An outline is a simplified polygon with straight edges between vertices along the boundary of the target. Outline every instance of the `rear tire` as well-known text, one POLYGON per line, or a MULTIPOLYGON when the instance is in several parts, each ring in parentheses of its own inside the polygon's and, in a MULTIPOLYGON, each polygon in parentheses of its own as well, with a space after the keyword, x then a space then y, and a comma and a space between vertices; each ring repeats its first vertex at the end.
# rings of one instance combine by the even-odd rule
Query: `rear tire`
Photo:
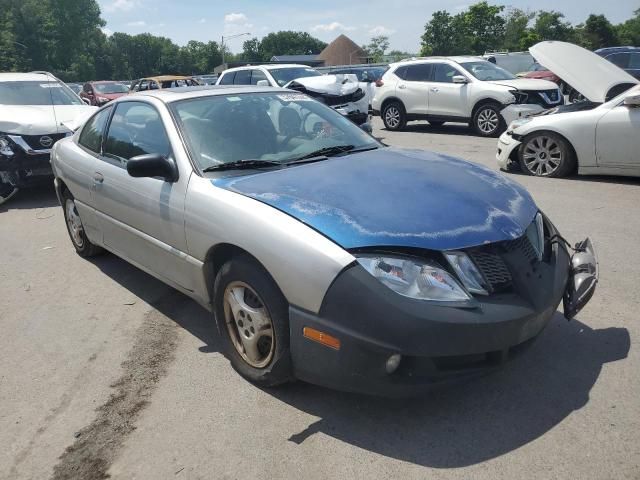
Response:
POLYGON ((500 113, 502 106, 496 103, 486 103, 476 107, 473 115, 471 125, 476 134, 482 137, 498 137, 506 128, 505 121, 500 113))
POLYGON ((384 124, 387 130, 396 131, 403 130, 407 124, 406 112, 403 105, 397 101, 392 101, 384 105, 381 115, 384 124))
POLYGON ((518 152, 518 158, 520 166, 523 172, 529 175, 554 178, 567 176, 575 169, 576 161, 574 153, 568 142, 561 136, 551 132, 536 132, 529 135, 524 138, 518 152))
POLYGON ((77 253, 81 256, 86 258, 100 254, 104 251, 101 247, 94 244, 87 237, 73 197, 68 190, 64 190, 62 194, 63 206, 63 211, 66 227, 73 245, 77 253))
POLYGON ((290 351, 289 330, 288 303, 269 274, 261 265, 248 255, 241 255, 233 258, 223 265, 216 276, 213 290, 215 319, 222 339, 223 349, 233 368, 244 378, 261 387, 269 387, 283 384, 293 379, 290 351))

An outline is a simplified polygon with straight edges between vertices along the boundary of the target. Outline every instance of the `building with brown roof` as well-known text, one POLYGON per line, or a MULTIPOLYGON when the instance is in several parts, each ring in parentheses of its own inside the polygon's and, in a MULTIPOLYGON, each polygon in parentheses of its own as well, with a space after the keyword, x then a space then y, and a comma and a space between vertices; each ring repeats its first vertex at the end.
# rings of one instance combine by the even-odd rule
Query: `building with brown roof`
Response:
POLYGON ((324 66, 348 65, 369 63, 369 58, 364 50, 343 33, 332 42, 318 55, 318 59, 324 60, 324 66))

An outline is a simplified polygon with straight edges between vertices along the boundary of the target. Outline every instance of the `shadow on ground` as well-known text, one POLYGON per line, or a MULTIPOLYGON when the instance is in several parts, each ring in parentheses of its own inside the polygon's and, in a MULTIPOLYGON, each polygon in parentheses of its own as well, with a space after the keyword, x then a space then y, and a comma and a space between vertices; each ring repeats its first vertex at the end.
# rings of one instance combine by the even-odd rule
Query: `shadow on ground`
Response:
POLYGON ((22 189, 6 203, 0 206, 0 214, 9 210, 26 209, 34 209, 51 207, 59 205, 54 189, 53 182, 22 189))
MULTIPOLYGON (((576 320, 568 323, 558 312, 548 328, 526 353, 497 373, 451 388, 434 392, 427 396, 410 400, 384 399, 337 392, 299 382, 288 386, 264 391, 292 407, 320 418, 304 430, 293 434, 288 440, 298 444, 319 433, 330 436, 357 447, 396 459, 424 466, 439 468, 461 467, 478 463, 503 455, 537 439, 558 425, 573 412, 585 406, 604 364, 626 358, 630 348, 629 332, 623 328, 592 329, 576 320)), ((96 266, 131 292, 157 308, 205 344, 199 351, 206 353, 219 350, 219 339, 210 314, 185 296, 178 294, 175 301, 183 303, 182 308, 166 308, 162 298, 176 292, 150 276, 112 255, 106 255, 93 260, 96 266)))

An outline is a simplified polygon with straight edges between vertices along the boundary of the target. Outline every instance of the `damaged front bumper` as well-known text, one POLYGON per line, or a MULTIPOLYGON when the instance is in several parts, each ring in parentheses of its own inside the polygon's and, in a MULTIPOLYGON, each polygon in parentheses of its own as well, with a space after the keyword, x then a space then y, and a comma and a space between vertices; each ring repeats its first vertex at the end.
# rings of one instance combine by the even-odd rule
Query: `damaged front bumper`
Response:
POLYGON ((512 129, 509 129, 501 135, 498 140, 496 159, 499 166, 502 170, 508 169, 509 161, 515 160, 512 156, 516 150, 521 144, 521 142, 513 137, 512 129))
POLYGON ((528 117, 529 116, 537 114, 545 110, 542 106, 535 104, 511 104, 503 108, 500 113, 504 120, 506 125, 509 125, 512 121, 528 117))
POLYGON ((15 135, 4 135, 3 138, 2 148, 0 148, 0 180, 20 188, 50 180, 53 175, 50 159, 51 148, 33 149, 21 136, 15 135))

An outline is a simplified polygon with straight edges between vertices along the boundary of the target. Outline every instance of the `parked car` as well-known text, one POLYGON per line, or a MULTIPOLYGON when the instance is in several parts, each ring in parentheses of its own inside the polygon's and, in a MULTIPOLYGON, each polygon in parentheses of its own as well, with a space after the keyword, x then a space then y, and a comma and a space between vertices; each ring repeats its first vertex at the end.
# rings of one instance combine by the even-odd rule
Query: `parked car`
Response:
POLYGON ((211 75, 201 75, 194 77, 198 82, 199 84, 204 85, 215 85, 218 78, 218 74, 213 74, 211 75))
POLYGON ((497 155, 498 163, 504 170, 517 163, 525 173, 538 176, 557 177, 568 175, 577 169, 580 174, 640 175, 640 138, 639 134, 640 116, 640 83, 626 72, 594 53, 572 44, 561 42, 543 42, 532 47, 531 51, 542 64, 557 72, 584 93, 587 102, 550 110, 541 115, 515 121, 499 139, 497 155), (595 70, 599 75, 592 75, 595 70), (609 100, 614 93, 618 94, 609 100))
POLYGON ((213 312, 225 353, 238 373, 260 386, 274 386, 296 378, 344 390, 393 395, 412 393, 447 380, 467 378, 493 369, 522 350, 545 328, 563 297, 565 314, 569 319, 591 298, 597 282, 597 266, 591 242, 580 242, 574 254, 522 186, 487 168, 430 152, 386 147, 332 109, 309 97, 289 90, 254 86, 230 86, 211 89, 148 92, 121 98, 103 107, 74 136, 56 144, 53 154, 56 187, 72 243, 79 255, 87 257, 107 249, 191 297, 213 312))
POLYGON ((196 86, 200 84, 194 78, 185 76, 165 75, 164 76, 150 77, 137 80, 132 83, 130 89, 131 92, 172 88, 191 86, 196 86))
POLYGON ((67 83, 66 85, 75 93, 78 95, 79 95, 82 90, 82 84, 78 83, 67 83))
POLYGON ((371 102, 375 95, 375 90, 378 85, 382 85, 381 78, 388 68, 386 65, 362 65, 350 66, 344 66, 322 67, 317 69, 322 73, 331 75, 344 74, 355 74, 358 79, 361 89, 366 92, 369 104, 369 108, 371 108, 371 102))
POLYGON ((80 93, 80 97, 87 100, 88 104, 95 106, 101 106, 113 100, 129 93, 129 88, 125 85, 119 82, 113 81, 95 81, 93 82, 88 82, 84 84, 80 93))
POLYGON ((640 47, 627 46, 625 47, 608 47, 595 50, 595 53, 608 60, 634 77, 640 80, 640 47))
POLYGON ((410 120, 427 120, 431 125, 440 126, 446 122, 468 122, 478 135, 487 137, 499 135, 512 120, 563 104, 564 99, 557 85, 548 81, 533 79, 518 79, 512 74, 490 62, 476 57, 434 57, 409 60, 392 64, 382 78, 382 86, 378 87, 372 104, 374 113, 381 116, 386 128, 390 130, 402 130, 410 120))
POLYGON ((561 79, 557 75, 541 65, 536 62, 531 68, 531 70, 526 72, 522 72, 517 75, 518 78, 530 78, 547 80, 557 84, 564 93, 564 84, 561 79))
POLYGON ((361 88, 355 75, 323 75, 318 71, 305 65, 291 64, 269 64, 234 68, 224 71, 218 79, 217 85, 257 85, 290 88, 306 94, 332 107, 358 125, 370 131, 369 116, 369 101, 366 94, 366 90, 361 88))
POLYGON ((52 147, 59 140, 70 134, 70 130, 63 125, 91 112, 95 109, 84 104, 77 95, 62 82, 49 73, 0 73, 0 205, 17 193, 18 189, 32 184, 51 180, 52 174, 49 155, 52 147))
POLYGON ((517 76, 521 72, 531 71, 535 63, 535 60, 529 52, 525 51, 523 52, 495 52, 485 53, 482 58, 493 63, 507 71, 517 76))

